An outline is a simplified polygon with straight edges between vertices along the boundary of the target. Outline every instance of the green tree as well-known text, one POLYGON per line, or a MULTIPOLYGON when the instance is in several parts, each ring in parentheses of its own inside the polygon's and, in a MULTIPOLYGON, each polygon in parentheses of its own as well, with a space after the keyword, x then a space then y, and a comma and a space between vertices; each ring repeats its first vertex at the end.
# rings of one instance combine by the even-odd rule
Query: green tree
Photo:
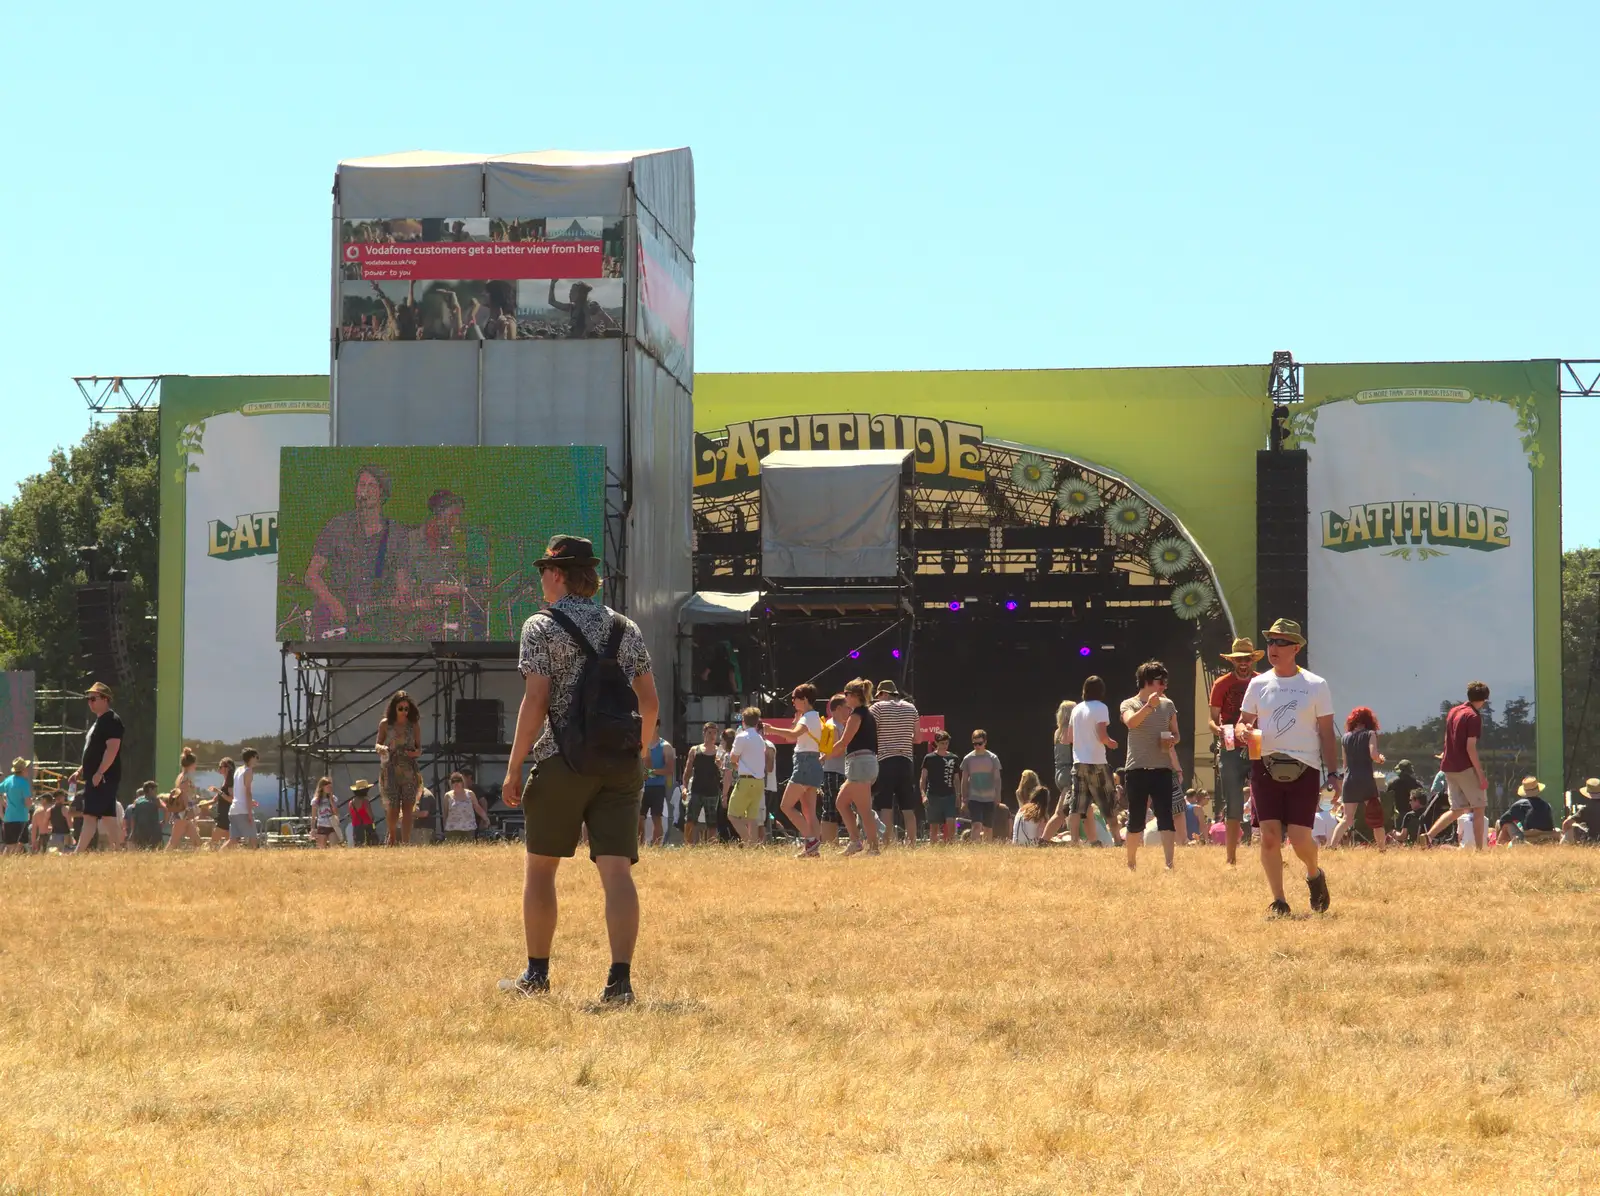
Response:
POLYGON ((1581 548, 1563 554, 1562 598, 1562 644, 1564 736, 1568 760, 1564 788, 1570 790, 1582 785, 1586 777, 1600 774, 1600 678, 1595 667, 1600 664, 1600 654, 1597 650, 1597 620, 1600 616, 1600 548, 1581 548))
POLYGON ((88 579, 77 548, 98 545, 100 570, 119 568, 129 572, 129 591, 122 608, 131 674, 115 685, 115 707, 126 724, 124 777, 135 784, 154 774, 156 597, 158 568, 159 450, 157 412, 128 413, 91 429, 78 445, 52 453, 46 470, 23 481, 14 500, 0 509, 0 653, 7 668, 33 669, 40 688, 79 689, 86 682, 79 665, 76 587, 88 579))

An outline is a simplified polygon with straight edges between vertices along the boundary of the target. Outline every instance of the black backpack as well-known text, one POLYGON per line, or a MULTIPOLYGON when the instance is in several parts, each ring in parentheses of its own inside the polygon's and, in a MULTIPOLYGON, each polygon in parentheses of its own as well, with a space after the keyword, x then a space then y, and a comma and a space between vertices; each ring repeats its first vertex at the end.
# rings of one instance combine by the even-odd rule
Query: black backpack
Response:
POLYGON ((545 610, 578 645, 586 657, 565 717, 559 724, 552 718, 552 727, 559 752, 569 767, 581 775, 601 775, 618 772, 640 760, 642 749, 642 725, 637 696, 616 657, 627 626, 622 617, 612 612, 611 631, 603 652, 597 653, 577 625, 560 610, 550 607, 545 610))

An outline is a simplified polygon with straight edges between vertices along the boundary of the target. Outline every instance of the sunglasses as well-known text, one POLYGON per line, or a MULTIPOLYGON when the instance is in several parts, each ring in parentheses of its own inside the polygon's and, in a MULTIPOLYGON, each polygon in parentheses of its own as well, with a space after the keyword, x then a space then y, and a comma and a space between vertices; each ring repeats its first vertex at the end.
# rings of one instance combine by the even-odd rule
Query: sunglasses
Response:
POLYGON ((973 745, 978 746, 986 744, 987 740, 983 738, 976 738, 972 740, 973 745))
POLYGON ((1273 648, 1298 647, 1297 641, 1279 638, 1268 638, 1266 641, 1267 646, 1273 648))

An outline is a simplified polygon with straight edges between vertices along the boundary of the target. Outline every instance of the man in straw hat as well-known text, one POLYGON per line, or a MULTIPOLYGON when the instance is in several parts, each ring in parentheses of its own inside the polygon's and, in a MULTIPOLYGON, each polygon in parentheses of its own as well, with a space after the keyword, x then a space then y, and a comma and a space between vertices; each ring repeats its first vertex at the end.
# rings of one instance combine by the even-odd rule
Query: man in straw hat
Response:
POLYGON ((1209 698, 1210 728, 1219 745, 1217 788, 1218 799, 1226 822, 1226 858, 1229 865, 1235 865, 1242 832, 1244 794, 1250 771, 1247 747, 1230 730, 1238 723, 1242 702, 1249 684, 1255 675, 1255 665, 1264 655, 1247 636, 1234 639, 1231 651, 1221 655, 1231 668, 1212 685, 1209 698))
POLYGON ((528 995, 549 992, 549 958, 557 922, 556 871, 562 859, 573 857, 584 829, 605 894, 605 918, 612 962, 600 999, 613 1003, 632 1003, 631 962, 639 926, 639 902, 630 869, 638 861, 638 820, 650 743, 654 743, 659 707, 650 656, 637 625, 593 599, 600 587, 592 541, 572 535, 551 537, 545 553, 536 563, 547 608, 528 618, 522 629, 519 665, 525 684, 501 798, 508 806, 526 805, 526 861, 523 900, 527 969, 518 979, 501 981, 502 989, 528 995), (580 726, 586 736, 596 729, 579 721, 597 709, 586 704, 591 696, 633 700, 630 718, 638 736, 626 761, 596 750, 586 737, 582 757, 570 760, 580 726), (595 684, 578 693, 587 662, 593 658, 595 684), (615 695, 604 679, 617 680, 617 669, 630 687, 615 695), (531 749, 533 766, 524 788, 520 768, 531 749))
POLYGON ((1562 826, 1562 842, 1567 843, 1592 842, 1600 841, 1600 778, 1588 778, 1582 788, 1572 795, 1571 812, 1564 820, 1562 826))
POLYGON ((1428 832, 1430 842, 1463 815, 1472 813, 1472 829, 1476 850, 1486 847, 1487 835, 1486 813, 1488 778, 1479 756, 1479 744, 1482 732, 1481 712, 1490 697, 1489 685, 1481 681, 1473 681, 1467 686, 1466 701, 1452 708, 1446 718, 1444 751, 1440 756, 1440 769, 1445 775, 1451 808, 1441 815, 1428 832))
POLYGON ((120 717, 111 709, 112 691, 105 683, 96 681, 84 695, 94 720, 86 737, 80 768, 70 776, 69 783, 82 784, 82 822, 75 854, 86 851, 95 841, 100 821, 104 819, 110 828, 112 840, 116 848, 122 848, 123 834, 122 820, 118 817, 116 793, 121 773, 121 748, 125 729, 120 717))
POLYGON ((1541 795, 1546 786, 1531 775, 1523 778, 1517 792, 1519 798, 1509 806, 1499 819, 1497 843, 1506 847, 1519 837, 1530 843, 1553 843, 1558 837, 1555 831, 1553 813, 1548 803, 1541 795))
POLYGON ((1330 689, 1326 680, 1299 667, 1296 658, 1307 642, 1298 623, 1279 618, 1265 634, 1266 652, 1271 669, 1248 682, 1235 732, 1237 737, 1258 736, 1259 749, 1252 752, 1250 783, 1255 825, 1261 830, 1260 858, 1273 898, 1268 917, 1286 917, 1291 911, 1284 892, 1282 846, 1285 836, 1305 866, 1312 910, 1323 913, 1330 906, 1326 873, 1320 868, 1313 829, 1319 804, 1322 774, 1325 770, 1338 797, 1342 786, 1342 774, 1336 769, 1339 747, 1330 689))

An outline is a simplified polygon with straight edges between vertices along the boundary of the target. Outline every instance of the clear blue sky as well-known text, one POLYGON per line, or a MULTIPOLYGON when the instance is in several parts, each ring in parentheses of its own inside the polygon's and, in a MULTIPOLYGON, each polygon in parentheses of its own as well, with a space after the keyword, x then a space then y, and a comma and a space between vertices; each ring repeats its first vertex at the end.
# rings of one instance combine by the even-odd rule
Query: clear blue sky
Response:
MULTIPOLYGON (((109 4, 87 0, 19 9, 0 45, 0 110, 10 113, 0 246, 0 354, 9 375, 1 496, 87 426, 72 374, 322 372, 327 366, 330 183, 338 159, 421 147, 502 153, 527 149, 693 146, 698 171, 697 364, 704 371, 1086 366, 1256 362, 1285 347, 1306 361, 1600 356, 1597 98, 1583 52, 1600 41, 1593 3, 1175 4, 1128 5, 875 3, 542 6, 109 4)), ((1600 482, 1575 447, 1600 444, 1600 401, 1567 404, 1566 544, 1600 544, 1600 482)))

